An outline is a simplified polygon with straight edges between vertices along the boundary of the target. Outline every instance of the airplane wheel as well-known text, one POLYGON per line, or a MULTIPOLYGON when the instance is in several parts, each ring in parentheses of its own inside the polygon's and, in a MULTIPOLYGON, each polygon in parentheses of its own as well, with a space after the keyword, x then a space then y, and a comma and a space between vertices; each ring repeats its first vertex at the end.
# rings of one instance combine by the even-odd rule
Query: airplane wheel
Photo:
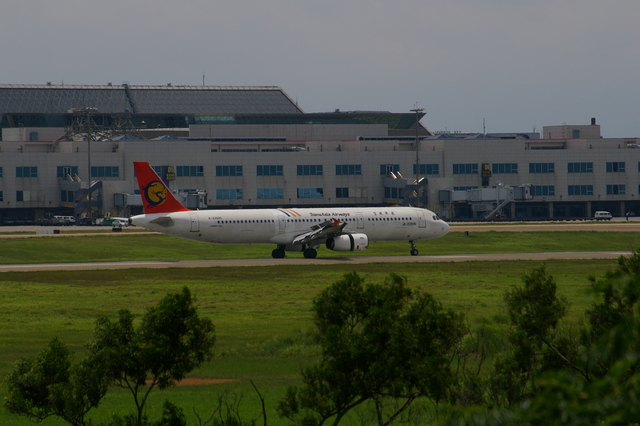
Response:
POLYGON ((285 256, 285 251, 281 249, 274 249, 272 252, 272 258, 284 258, 285 256))
POLYGON ((413 256, 417 256, 418 254, 419 253, 417 249, 412 249, 410 253, 413 256))
POLYGON ((304 257, 307 258, 311 259, 316 258, 317 254, 317 250, 310 248, 309 249, 305 249, 303 253, 304 257))

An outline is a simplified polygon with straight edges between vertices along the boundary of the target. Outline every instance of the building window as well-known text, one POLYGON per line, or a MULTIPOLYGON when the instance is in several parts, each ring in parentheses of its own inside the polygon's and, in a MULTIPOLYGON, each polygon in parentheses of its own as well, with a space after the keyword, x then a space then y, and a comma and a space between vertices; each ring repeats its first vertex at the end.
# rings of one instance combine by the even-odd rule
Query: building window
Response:
POLYGON ((75 177, 78 173, 78 167, 74 166, 57 166, 57 177, 60 178, 75 177))
POLYGON ((568 169, 568 173, 592 173, 593 171, 593 163, 591 162, 571 162, 573 163, 568 163, 567 167, 568 169))
POLYGON ((323 198, 323 188, 297 188, 297 198, 323 198))
POLYGON ((517 163, 493 163, 492 166, 492 173, 495 174, 517 174, 518 172, 518 167, 517 163))
POLYGON ((349 196, 349 188, 347 187, 343 187, 345 188, 336 188, 336 198, 348 198, 349 196))
MULTIPOLYGON (((439 165, 437 164, 420 164, 419 167, 419 174, 424 175, 438 175, 439 173, 439 165)), ((416 166, 414 163, 413 168, 413 173, 415 176, 416 172, 416 166)))
POLYGON ((284 197, 283 192, 283 188, 257 188, 257 199, 283 199, 284 197))
POLYGON ((569 196, 574 195, 593 195, 593 185, 569 185, 568 188, 568 194, 569 196))
POLYGON ((297 168, 297 175, 301 176, 304 175, 323 175, 323 166, 321 165, 298 165, 297 168))
POLYGON ((119 166, 100 166, 96 167, 92 166, 91 169, 91 177, 101 178, 110 177, 119 177, 119 166))
POLYGON ((243 166, 239 165, 234 165, 236 166, 216 166, 216 176, 220 177, 221 176, 242 176, 243 174, 243 166))
POLYGON ((23 166, 25 167, 16 167, 16 177, 19 178, 24 178, 37 177, 38 173, 38 169, 36 165, 36 167, 23 166))
POLYGON ((478 164, 453 164, 453 174, 478 174, 478 164))
POLYGON ((221 200, 225 200, 242 199, 243 197, 243 189, 239 188, 241 189, 217 189, 216 192, 216 199, 221 200))
POLYGON ((257 171, 256 169, 257 176, 282 176, 283 174, 283 166, 281 165, 257 165, 257 171))
POLYGON ((354 165, 336 165, 336 175, 361 175, 361 165, 357 164, 352 164, 354 165))
POLYGON ((20 190, 21 191, 16 191, 16 200, 17 202, 21 202, 24 201, 24 192, 20 190))
MULTIPOLYGON (((3 176, 3 170, 1 166, 0 168, 0 178, 4 177, 3 176)), ((639 169, 640 167, 640 162, 639 164, 639 169)))
POLYGON ((625 162, 607 162, 606 165, 606 172, 625 172, 625 162))
POLYGON ((609 195, 625 195, 626 191, 626 186, 623 184, 614 185, 616 184, 612 185, 606 185, 606 194, 609 195))
POLYGON ((464 191, 478 189, 478 186, 454 186, 453 189, 455 191, 464 191))
POLYGON ((336 188, 336 198, 362 198, 362 197, 366 198, 368 192, 366 187, 345 187, 341 188, 336 188))
POLYGON ((536 185, 531 187, 531 195, 536 196, 554 196, 555 194, 555 186, 553 185, 536 185))
POLYGON ((3 199, 3 191, 0 191, 0 202, 1 202, 5 201, 3 199))
POLYGON ((61 190, 61 201, 64 202, 75 202, 75 191, 61 190))
POLYGON ((578 129, 573 129, 572 132, 572 138, 575 139, 579 138, 580 136, 580 130, 578 129))
POLYGON ((529 163, 529 173, 554 173, 554 163, 529 163))
POLYGON ((388 175, 392 172, 399 172, 399 164, 381 164, 380 167, 380 175, 388 175))
POLYGON ((204 166, 176 166, 176 175, 179 177, 200 177, 204 176, 204 166))
POLYGON ((390 199, 398 199, 403 198, 402 195, 402 188, 394 187, 385 187, 384 190, 384 197, 390 199))

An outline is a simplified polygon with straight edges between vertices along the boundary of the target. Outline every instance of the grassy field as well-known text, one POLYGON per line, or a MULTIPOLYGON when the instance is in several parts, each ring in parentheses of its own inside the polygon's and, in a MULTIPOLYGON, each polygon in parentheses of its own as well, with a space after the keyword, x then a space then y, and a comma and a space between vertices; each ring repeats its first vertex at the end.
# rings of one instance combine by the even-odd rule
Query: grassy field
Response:
MULTIPOLYGON (((249 379, 254 381, 266 399, 270 425, 288 424, 276 417, 274 407, 288 385, 298 383, 300 365, 314 361, 317 348, 307 344, 305 339, 311 327, 311 300, 322 290, 348 272, 357 271, 369 282, 381 282, 391 272, 406 274, 410 285, 433 294, 444 306, 464 313, 471 327, 484 322, 499 330, 505 328, 506 318, 502 298, 506 290, 519 283, 524 272, 541 264, 530 261, 418 264, 385 264, 322 266, 285 266, 193 269, 1 273, 0 279, 0 381, 12 368, 13 362, 21 356, 32 356, 56 336, 82 354, 82 344, 90 338, 95 319, 101 315, 114 316, 119 308, 127 308, 138 315, 169 292, 188 286, 197 298, 200 312, 214 321, 218 338, 215 348, 216 359, 192 373, 193 377, 233 379, 225 383, 195 386, 181 386, 165 391, 154 391, 148 410, 155 417, 164 398, 184 408, 191 425, 195 422, 192 406, 202 415, 211 408, 218 395, 228 390, 245 393, 243 408, 257 414, 258 401, 251 390, 249 379)), ((0 240, 0 263, 72 262, 104 260, 197 259, 269 257, 271 246, 218 246, 201 244, 165 236, 152 234, 137 236, 102 236, 36 239, 0 240)), ((454 233, 435 241, 420 244, 421 254, 500 252, 632 250, 640 246, 640 237, 631 233, 560 232, 522 234, 488 232, 469 235, 454 233)), ((569 321, 579 321, 584 310, 592 301, 587 280, 588 275, 599 276, 616 265, 614 260, 546 261, 548 272, 555 276, 561 293, 571 301, 569 321)), ((95 422, 103 421, 113 413, 130 411, 131 397, 121 390, 113 389, 95 414, 95 422)), ((407 254, 408 244, 378 243, 364 254, 407 254)), ((0 409, 0 425, 29 425, 31 421, 11 415, 0 409)), ((0 383, 0 398, 6 393, 6 384, 0 383)), ((43 425, 64 424, 48 419, 43 425)), ((334 252, 322 250, 321 254, 335 256, 334 252)))
MULTIPOLYGON (((263 244, 249 245, 228 245, 206 244, 159 234, 127 235, 114 235, 106 233, 102 235, 75 237, 0 239, 0 264, 60 263, 79 262, 142 260, 177 260, 260 258, 270 258, 274 245, 263 244)), ((420 255, 495 253, 562 252, 573 251, 630 251, 640 247, 640 234, 631 232, 603 232, 577 231, 555 232, 525 232, 521 233, 488 231, 484 232, 472 232, 468 236, 460 232, 453 232, 436 240, 417 242, 420 255)), ((379 242, 370 244, 367 250, 360 252, 334 252, 322 247, 318 253, 318 257, 381 256, 408 255, 410 248, 408 242, 379 242)), ((302 253, 286 253, 290 257, 302 257, 302 253)))

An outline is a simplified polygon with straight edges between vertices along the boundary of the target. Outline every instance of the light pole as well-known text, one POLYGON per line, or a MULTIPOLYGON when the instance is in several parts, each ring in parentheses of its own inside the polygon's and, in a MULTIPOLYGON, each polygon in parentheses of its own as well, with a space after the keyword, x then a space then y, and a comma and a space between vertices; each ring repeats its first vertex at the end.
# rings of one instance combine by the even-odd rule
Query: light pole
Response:
POLYGON ((415 168, 416 196, 416 206, 420 208, 420 200, 419 177, 420 173, 419 172, 419 132, 418 134, 419 128, 418 124, 419 122, 419 114, 425 110, 423 108, 419 108, 417 107, 409 111, 415 112, 416 116, 415 127, 415 147, 416 159, 415 168))
POLYGON ((87 195, 88 209, 88 217, 90 224, 93 224, 92 204, 91 171, 91 143, 92 135, 96 127, 92 117, 99 112, 96 108, 86 107, 76 112, 80 116, 83 123, 83 129, 86 135, 87 145, 87 154, 88 176, 88 191, 87 195))

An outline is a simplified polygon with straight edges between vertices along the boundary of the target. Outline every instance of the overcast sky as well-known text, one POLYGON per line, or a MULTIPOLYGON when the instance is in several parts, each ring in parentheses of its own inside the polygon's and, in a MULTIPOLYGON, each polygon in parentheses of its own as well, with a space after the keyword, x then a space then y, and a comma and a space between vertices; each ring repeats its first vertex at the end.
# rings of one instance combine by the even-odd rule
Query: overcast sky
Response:
POLYGON ((0 84, 120 84, 125 81, 133 85, 202 85, 204 74, 206 86, 279 86, 307 112, 366 110, 408 112, 417 105, 428 113, 421 122, 432 131, 482 132, 484 119, 487 132, 529 132, 547 125, 586 124, 595 116, 604 137, 640 137, 640 0, 488 0, 396 1, 361 0, 221 0, 4 0, 0 17, 0 84))

